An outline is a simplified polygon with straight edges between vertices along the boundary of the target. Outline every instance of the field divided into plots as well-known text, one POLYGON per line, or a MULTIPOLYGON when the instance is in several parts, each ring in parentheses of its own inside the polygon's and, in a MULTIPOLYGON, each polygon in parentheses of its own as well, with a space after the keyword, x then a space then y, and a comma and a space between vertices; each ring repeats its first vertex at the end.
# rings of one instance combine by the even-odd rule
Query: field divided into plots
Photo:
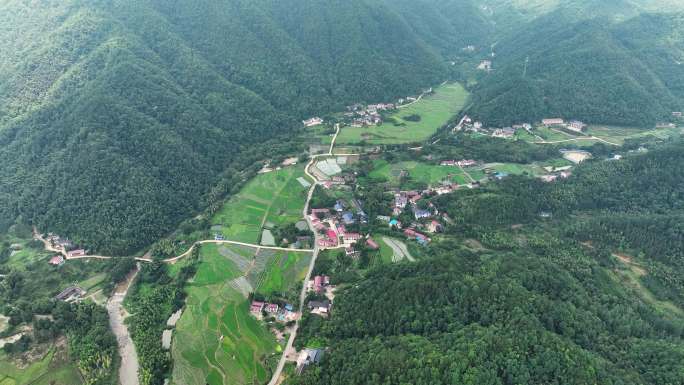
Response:
POLYGON ((174 364, 172 384, 195 385, 250 384, 266 382, 271 374, 269 365, 282 349, 266 326, 249 313, 248 293, 255 291, 267 295, 275 291, 286 291, 294 287, 304 276, 312 254, 303 252, 263 250, 244 246, 207 244, 201 248, 201 262, 195 276, 186 287, 187 292, 186 307, 176 327, 172 349, 174 364))
POLYGON ((217 232, 222 233, 225 238, 230 240, 256 244, 260 241, 263 228, 295 222, 301 218, 307 190, 296 178, 304 177, 303 166, 294 166, 258 175, 252 180, 236 195, 231 198, 212 219, 212 228, 217 232))
POLYGON ((353 144, 363 142, 371 144, 395 144, 421 142, 427 139, 463 109, 467 102, 469 94, 459 83, 452 83, 436 87, 433 94, 425 96, 420 100, 404 108, 399 109, 388 117, 382 125, 369 127, 343 127, 336 141, 337 144, 353 144))

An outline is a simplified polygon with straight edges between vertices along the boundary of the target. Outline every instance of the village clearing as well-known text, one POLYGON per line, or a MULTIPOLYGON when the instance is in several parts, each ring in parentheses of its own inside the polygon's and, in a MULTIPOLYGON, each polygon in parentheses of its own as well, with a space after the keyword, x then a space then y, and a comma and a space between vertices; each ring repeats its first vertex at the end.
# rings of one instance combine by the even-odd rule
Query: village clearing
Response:
POLYGON ((416 102, 391 114, 389 118, 379 126, 363 127, 343 127, 335 143, 344 144, 353 144, 363 142, 370 144, 395 144, 421 142, 427 139, 444 125, 466 105, 469 95, 463 86, 457 82, 436 87, 433 94, 425 96, 416 102), (416 115, 420 117, 419 121, 406 120, 405 118, 416 115))
POLYGON ((647 270, 641 265, 633 260, 633 257, 622 254, 613 254, 622 264, 624 268, 615 270, 617 278, 625 285, 633 290, 646 303, 652 306, 662 312, 664 316, 673 319, 681 319, 684 315, 684 311, 674 303, 658 299, 642 282, 642 278, 648 274, 647 270))
POLYGON ((277 226, 294 223, 301 219, 301 214, 306 198, 307 188, 303 186, 299 179, 304 177, 303 165, 296 165, 257 175, 251 180, 219 210, 212 220, 212 228, 229 240, 255 244, 260 243, 265 224, 269 222, 277 226))
POLYGON ((269 359, 278 360, 281 348, 274 336, 261 321, 250 315, 247 294, 252 291, 268 295, 278 292, 287 292, 304 278, 311 256, 308 252, 266 250, 244 246, 207 244, 201 248, 201 261, 194 279, 185 286, 188 293, 185 309, 177 323, 171 348, 174 364, 172 384, 195 385, 206 385, 265 383, 270 378, 269 359))

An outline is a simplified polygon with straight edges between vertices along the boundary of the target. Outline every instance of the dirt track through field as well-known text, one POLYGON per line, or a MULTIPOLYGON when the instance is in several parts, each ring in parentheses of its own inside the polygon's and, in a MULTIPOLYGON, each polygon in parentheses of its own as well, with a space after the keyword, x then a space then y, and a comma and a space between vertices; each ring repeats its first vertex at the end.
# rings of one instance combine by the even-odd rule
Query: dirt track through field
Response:
POLYGON ((405 258, 412 262, 415 262, 415 258, 409 253, 406 246, 403 242, 392 239, 387 237, 383 237, 382 240, 392 249, 394 254, 393 258, 393 262, 399 262, 405 258))

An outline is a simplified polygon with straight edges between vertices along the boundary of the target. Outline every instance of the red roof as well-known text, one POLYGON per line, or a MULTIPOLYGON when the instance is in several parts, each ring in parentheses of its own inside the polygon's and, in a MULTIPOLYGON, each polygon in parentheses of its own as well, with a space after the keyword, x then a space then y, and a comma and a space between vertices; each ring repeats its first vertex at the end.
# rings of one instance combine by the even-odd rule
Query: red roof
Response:
POLYGON ((373 239, 369 238, 366 243, 371 248, 375 250, 379 249, 379 246, 373 239))
POLYGON ((338 236, 338 235, 334 230, 330 229, 327 232, 327 236, 332 240, 336 240, 338 236))
POLYGON ((57 255, 55 256, 54 256, 49 260, 49 264, 56 265, 62 264, 64 260, 62 256, 61 255, 57 255))

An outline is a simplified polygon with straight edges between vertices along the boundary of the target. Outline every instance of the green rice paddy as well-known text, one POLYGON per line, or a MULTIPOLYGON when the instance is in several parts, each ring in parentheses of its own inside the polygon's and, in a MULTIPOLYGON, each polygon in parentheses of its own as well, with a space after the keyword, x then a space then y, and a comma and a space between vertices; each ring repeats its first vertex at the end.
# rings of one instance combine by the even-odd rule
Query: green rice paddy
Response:
POLYGON ((419 101, 407 107, 399 109, 394 113, 381 125, 374 127, 343 127, 335 143, 344 144, 364 142, 371 144, 394 144, 420 142, 427 139, 445 124, 465 106, 469 95, 463 86, 457 83, 451 83, 434 88, 434 94, 424 97, 419 101), (405 118, 416 115, 420 117, 419 121, 408 120, 405 118))
POLYGON ((187 385, 208 385, 265 383, 272 375, 268 363, 270 358, 277 357, 282 348, 263 322, 250 315, 248 299, 236 286, 246 285, 265 295, 286 291, 295 286, 298 281, 303 279, 310 259, 310 253, 282 251, 267 251, 241 246, 211 244, 202 246, 201 262, 195 276, 186 287, 188 295, 184 312, 176 327, 172 349, 174 364, 172 383, 187 385))
POLYGON ((306 198, 306 189, 297 181, 297 177, 304 177, 303 166, 296 166, 257 175, 236 195, 232 197, 212 219, 212 225, 221 225, 221 232, 226 239, 255 244, 259 242, 264 224, 268 222, 279 225, 295 222, 301 218, 303 208, 306 198))

